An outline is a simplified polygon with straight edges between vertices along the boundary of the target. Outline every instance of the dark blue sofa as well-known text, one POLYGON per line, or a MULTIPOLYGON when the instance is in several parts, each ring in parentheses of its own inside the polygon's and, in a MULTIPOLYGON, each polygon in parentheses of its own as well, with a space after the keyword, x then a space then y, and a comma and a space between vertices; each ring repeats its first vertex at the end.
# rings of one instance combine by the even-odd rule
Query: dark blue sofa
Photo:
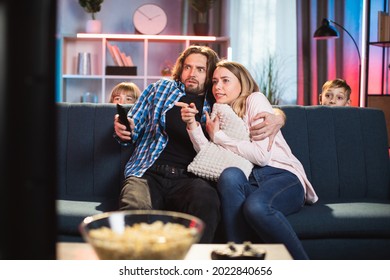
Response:
MULTIPOLYGON (((315 205, 307 206, 300 212, 288 217, 303 243, 311 259, 390 259, 390 169, 386 126, 383 112, 377 109, 347 107, 333 108, 318 106, 281 106, 288 118, 283 133, 294 153, 302 162, 309 178, 315 188, 320 199, 315 205)), ((111 104, 81 104, 57 103, 58 141, 57 167, 58 187, 58 240, 63 241, 81 241, 78 226, 83 218, 96 213, 115 210, 123 176, 123 167, 131 153, 130 149, 121 147, 113 138, 113 118, 116 112, 115 106, 111 104)))

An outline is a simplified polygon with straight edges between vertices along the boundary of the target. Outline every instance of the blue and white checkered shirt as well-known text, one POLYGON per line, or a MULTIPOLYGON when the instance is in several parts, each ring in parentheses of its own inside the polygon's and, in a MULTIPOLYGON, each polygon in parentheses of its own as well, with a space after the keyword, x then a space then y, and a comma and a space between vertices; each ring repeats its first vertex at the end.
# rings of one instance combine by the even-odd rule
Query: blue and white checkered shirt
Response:
MULTIPOLYGON (((185 95, 185 87, 181 82, 172 80, 162 79, 148 86, 142 93, 139 99, 133 107, 129 110, 128 116, 134 120, 135 128, 132 135, 132 139, 135 145, 134 150, 125 168, 125 178, 132 176, 141 177, 148 168, 154 163, 166 146, 168 142, 168 137, 165 131, 166 113, 173 107, 175 102, 185 95)), ((206 111, 210 113, 211 109, 211 104, 205 99, 202 112, 206 111)), ((201 120, 203 124, 206 120, 205 115, 203 112, 201 120)))

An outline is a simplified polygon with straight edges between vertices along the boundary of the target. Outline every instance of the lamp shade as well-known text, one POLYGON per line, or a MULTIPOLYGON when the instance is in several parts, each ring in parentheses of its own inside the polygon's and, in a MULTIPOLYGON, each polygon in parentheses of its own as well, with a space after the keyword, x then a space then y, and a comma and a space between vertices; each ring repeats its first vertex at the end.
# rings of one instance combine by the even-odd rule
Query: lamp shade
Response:
POLYGON ((338 38, 339 36, 338 30, 331 26, 329 20, 323 18, 321 26, 315 31, 314 36, 313 34, 314 39, 321 40, 329 39, 334 38, 338 38))

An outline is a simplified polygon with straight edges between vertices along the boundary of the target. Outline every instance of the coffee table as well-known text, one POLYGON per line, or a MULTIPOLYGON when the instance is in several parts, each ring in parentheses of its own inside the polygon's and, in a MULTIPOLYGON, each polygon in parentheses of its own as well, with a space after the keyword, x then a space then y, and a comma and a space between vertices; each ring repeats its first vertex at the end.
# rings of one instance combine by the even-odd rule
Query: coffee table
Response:
MULTIPOLYGON (((97 260, 98 258, 93 249, 90 245, 86 243, 68 242, 58 242, 57 245, 57 260, 97 260)), ((212 250, 221 249, 226 248, 226 244, 194 244, 191 248, 187 255, 185 259, 188 260, 210 260, 212 250)), ((289 260, 293 259, 283 244, 253 244, 254 249, 262 249, 266 250, 266 260, 289 260)), ((241 245, 237 245, 239 250, 241 245)))

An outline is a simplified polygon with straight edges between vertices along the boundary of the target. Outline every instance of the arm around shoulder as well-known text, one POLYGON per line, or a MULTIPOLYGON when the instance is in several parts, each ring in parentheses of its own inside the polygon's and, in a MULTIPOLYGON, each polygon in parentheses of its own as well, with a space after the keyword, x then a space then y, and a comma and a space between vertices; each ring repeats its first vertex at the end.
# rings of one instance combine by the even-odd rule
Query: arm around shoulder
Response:
POLYGON ((277 117, 276 121, 281 125, 282 128, 285 125, 286 121, 286 116, 283 110, 279 109, 281 108, 274 107, 273 109, 276 117, 277 117))
POLYGON ((269 145, 268 150, 270 150, 276 135, 284 125, 286 121, 286 115, 281 109, 277 108, 273 108, 274 114, 267 112, 262 112, 257 114, 254 118, 256 120, 261 119, 265 120, 250 127, 250 133, 252 140, 259 141, 263 140, 269 137, 269 145))

